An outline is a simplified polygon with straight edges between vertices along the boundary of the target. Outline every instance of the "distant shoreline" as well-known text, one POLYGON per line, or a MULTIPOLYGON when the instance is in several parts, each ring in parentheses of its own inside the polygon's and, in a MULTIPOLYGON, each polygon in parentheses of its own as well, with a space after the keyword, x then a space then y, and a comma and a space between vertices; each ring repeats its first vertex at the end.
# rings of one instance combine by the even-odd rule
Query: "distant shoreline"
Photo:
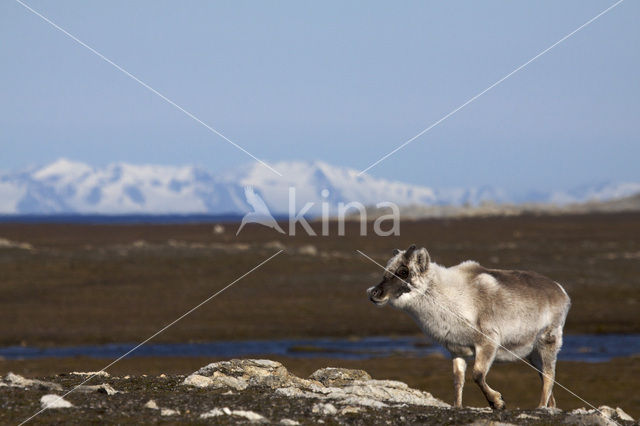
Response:
POLYGON ((240 214, 219 214, 221 215, 202 214, 93 214, 0 214, 0 223, 44 224, 48 223, 77 224, 176 224, 203 223, 233 223, 240 222, 243 216, 240 214))
MULTIPOLYGON (((532 215, 537 216, 545 216, 623 213, 640 212, 640 193, 631 196, 605 201, 592 201, 561 205, 549 203, 523 203, 517 204, 486 202, 476 205, 413 205, 399 206, 400 217, 404 220, 415 220, 435 218, 477 217, 522 216, 532 215)), ((239 223, 245 215, 238 213, 209 214, 205 213, 157 213, 104 214, 98 213, 34 213, 30 214, 0 214, 0 223, 37 224, 183 224, 210 223, 239 223)), ((366 220, 370 221, 390 213, 389 209, 369 206, 366 209, 366 220)), ((275 214, 274 218, 279 222, 289 222, 289 216, 285 214, 275 214)), ((359 220, 360 216, 357 212, 346 216, 346 221, 359 220)), ((313 215, 304 215, 307 221, 316 221, 321 218, 313 215)), ((338 217, 331 217, 333 222, 338 217)))

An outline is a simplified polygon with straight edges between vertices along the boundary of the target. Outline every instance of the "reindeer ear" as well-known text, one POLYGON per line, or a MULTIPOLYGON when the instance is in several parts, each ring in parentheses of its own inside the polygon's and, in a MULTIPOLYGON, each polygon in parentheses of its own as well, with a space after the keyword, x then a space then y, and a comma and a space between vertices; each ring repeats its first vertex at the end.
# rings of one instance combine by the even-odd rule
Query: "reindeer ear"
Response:
POLYGON ((416 246, 414 245, 412 245, 405 251, 404 256, 406 260, 412 259, 411 258, 416 248, 416 246))
POLYGON ((416 262, 421 272, 426 272, 428 269, 430 261, 430 256, 426 248, 420 248, 416 253, 416 262))
POLYGON ((402 250, 395 248, 397 249, 393 249, 393 252, 392 252, 394 256, 398 255, 401 251, 402 250))

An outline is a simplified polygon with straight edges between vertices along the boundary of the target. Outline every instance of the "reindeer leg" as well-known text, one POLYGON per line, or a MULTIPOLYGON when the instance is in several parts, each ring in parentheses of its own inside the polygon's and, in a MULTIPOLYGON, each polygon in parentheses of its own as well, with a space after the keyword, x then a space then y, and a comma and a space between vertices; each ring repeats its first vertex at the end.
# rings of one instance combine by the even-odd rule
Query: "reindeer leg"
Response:
POLYGON ((546 356, 542 354, 543 363, 542 364, 542 370, 543 374, 541 375, 542 381, 542 387, 541 396, 538 408, 551 407, 555 407, 555 399, 552 394, 552 389, 555 378, 555 353, 546 356))
POLYGON ((475 351, 475 360, 473 368, 473 378, 484 394, 491 407, 495 409, 504 409, 506 405, 500 393, 492 389, 486 382, 486 376, 495 358, 497 350, 497 346, 493 343, 486 341, 476 344, 475 351))
POLYGON ((555 407, 555 399, 552 394, 552 390, 555 378, 555 371, 557 354, 562 344, 562 329, 544 333, 538 344, 538 350, 541 367, 540 365, 542 384, 542 388, 541 397, 538 408, 549 407, 555 407))
POLYGON ((544 378, 542 366, 542 360, 538 347, 535 347, 531 354, 529 355, 528 359, 530 363, 538 372, 541 382, 541 386, 544 387, 544 378))
POLYGON ((467 364, 464 358, 460 357, 455 357, 453 360, 453 376, 454 382, 455 398, 454 407, 462 408, 462 398, 463 390, 465 379, 465 373, 467 364))
MULTIPOLYGON (((535 348, 529 358, 530 362, 538 371, 542 386, 540 402, 539 403, 538 408, 545 407, 555 407, 555 399, 552 393, 549 393, 549 397, 547 398, 547 394, 549 383, 553 386, 553 379, 549 380, 548 376, 553 377, 553 372, 549 376, 549 369, 545 367, 545 363, 543 363, 543 356, 539 348, 535 348)), ((545 344, 539 342, 537 346, 541 346, 545 344)), ((545 352, 544 347, 541 351, 545 352)))

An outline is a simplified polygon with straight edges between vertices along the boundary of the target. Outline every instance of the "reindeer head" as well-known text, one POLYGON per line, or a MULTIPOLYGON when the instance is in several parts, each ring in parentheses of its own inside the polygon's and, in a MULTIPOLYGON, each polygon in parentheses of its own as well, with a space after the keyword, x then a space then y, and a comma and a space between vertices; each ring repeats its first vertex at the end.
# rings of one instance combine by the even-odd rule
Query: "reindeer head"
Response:
POLYGON ((377 285, 368 289, 367 292, 370 300, 378 306, 381 306, 389 302, 393 307, 402 297, 418 291, 421 286, 419 281, 428 271, 430 260, 429 254, 425 248, 416 249, 416 245, 412 245, 405 252, 397 249, 393 251, 393 256, 388 262, 381 282, 377 285))

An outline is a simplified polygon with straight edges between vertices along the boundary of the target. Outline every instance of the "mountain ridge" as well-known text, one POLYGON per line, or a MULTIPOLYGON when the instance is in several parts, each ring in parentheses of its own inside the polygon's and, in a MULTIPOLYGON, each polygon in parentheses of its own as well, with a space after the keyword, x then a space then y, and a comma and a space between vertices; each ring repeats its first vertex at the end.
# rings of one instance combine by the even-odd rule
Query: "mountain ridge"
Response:
POLYGON ((340 203, 358 202, 370 206, 382 201, 389 201, 401 206, 449 206, 478 205, 484 202, 516 204, 530 202, 556 204, 611 201, 640 193, 640 183, 629 182, 617 183, 606 182, 579 187, 569 191, 532 191, 528 193, 514 194, 489 186, 473 188, 435 188, 361 175, 354 169, 334 166, 321 161, 280 161, 272 165, 284 175, 280 178, 258 163, 251 163, 230 171, 218 174, 193 166, 172 166, 118 162, 99 167, 62 158, 48 164, 12 172, 0 173, 0 214, 243 214, 251 210, 244 197, 244 186, 252 186, 263 199, 274 214, 287 214, 289 209, 289 187, 295 187, 295 207, 298 212, 307 202, 314 203, 308 212, 313 215, 320 215, 323 202, 334 213, 340 203))

